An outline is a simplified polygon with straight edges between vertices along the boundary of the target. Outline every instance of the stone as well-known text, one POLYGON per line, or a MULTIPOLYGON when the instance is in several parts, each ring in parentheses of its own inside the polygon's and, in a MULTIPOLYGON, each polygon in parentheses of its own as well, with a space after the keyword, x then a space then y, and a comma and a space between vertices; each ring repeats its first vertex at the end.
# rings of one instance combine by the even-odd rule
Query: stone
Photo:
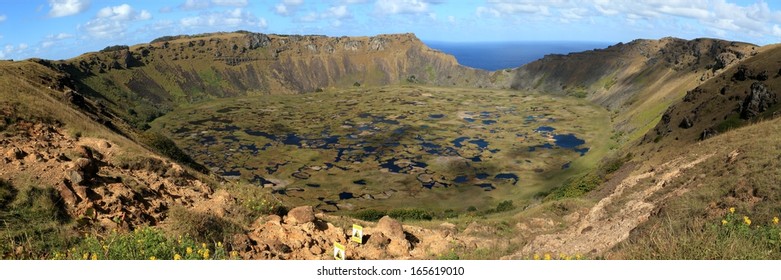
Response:
POLYGON ((7 152, 6 152, 5 156, 10 159, 14 160, 19 160, 23 158, 28 154, 15 146, 14 148, 12 148, 7 152))
POLYGON ((68 178, 72 183, 76 185, 80 185, 86 182, 86 181, 82 172, 74 170, 69 170, 67 171, 68 175, 68 178))
POLYGON ((375 230, 382 233, 386 236, 392 240, 400 240, 405 239, 405 235, 403 229, 402 224, 396 220, 388 216, 383 216, 378 222, 377 226, 375 230))
POLYGON ((313 246, 309 248, 309 251, 314 255, 318 255, 322 254, 324 250, 321 247, 317 246, 313 246))
POLYGON ((312 206, 302 206, 291 209, 286 216, 285 223, 295 225, 307 223, 315 221, 314 211, 312 206))
POLYGON ((233 251, 242 252, 247 252, 251 250, 252 248, 252 240, 245 234, 235 234, 232 238, 230 244, 231 248, 233 251))
POLYGON ((688 117, 684 117, 680 124, 679 125, 680 129, 681 128, 687 129, 690 128, 694 125, 692 120, 688 117))
POLYGON ((367 246, 369 246, 379 248, 384 248, 389 244, 391 240, 381 232, 376 232, 372 234, 371 234, 366 242, 367 246))
POLYGON ((88 147, 82 145, 75 147, 75 152, 80 156, 84 158, 91 159, 93 158, 93 154, 91 149, 88 147))
POLYGON ((412 247, 409 241, 405 240, 406 239, 401 240, 397 240, 393 239, 388 245, 386 249, 388 254, 399 257, 402 256, 408 256, 411 248, 412 247))

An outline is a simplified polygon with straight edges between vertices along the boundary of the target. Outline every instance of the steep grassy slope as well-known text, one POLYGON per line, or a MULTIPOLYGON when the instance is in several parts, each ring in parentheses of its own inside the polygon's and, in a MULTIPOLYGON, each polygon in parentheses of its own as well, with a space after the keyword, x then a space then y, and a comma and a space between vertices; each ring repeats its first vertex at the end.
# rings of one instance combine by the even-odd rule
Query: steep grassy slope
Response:
POLYGON ((266 94, 313 92, 324 88, 407 83, 420 83, 436 85, 482 87, 492 83, 488 72, 459 66, 452 56, 428 48, 412 34, 384 35, 369 37, 285 36, 242 32, 158 38, 150 43, 130 47, 114 46, 95 53, 89 53, 67 61, 53 62, 51 66, 70 74, 75 81, 79 92, 93 99, 101 100, 117 114, 141 127, 147 122, 181 104, 203 101, 217 98, 266 94))
POLYGON ((518 89, 537 90, 555 93, 562 93, 587 98, 616 112, 615 121, 619 133, 625 135, 624 140, 633 141, 641 137, 657 123, 668 106, 680 100, 686 91, 730 67, 734 63, 750 56, 757 47, 750 44, 708 39, 698 39, 689 41, 675 38, 664 38, 659 40, 637 40, 624 44, 618 44, 605 49, 562 55, 549 55, 544 58, 518 68, 510 87, 518 89))
POLYGON ((778 92, 781 88, 781 78, 779 70, 781 66, 781 47, 777 45, 771 45, 761 48, 758 54, 740 63, 703 84, 687 92, 682 102, 675 104, 668 109, 656 127, 644 137, 648 146, 654 148, 674 146, 692 143, 712 136, 753 122, 759 119, 775 117, 779 108, 779 101, 778 92))
POLYGON ((662 259, 777 259, 781 256, 780 237, 781 228, 776 217, 781 217, 781 177, 778 172, 781 167, 778 151, 781 146, 781 119, 773 119, 730 131, 695 144, 686 145, 687 153, 682 156, 699 155, 710 155, 707 160, 683 172, 665 184, 664 188, 657 196, 668 197, 658 204, 646 222, 631 232, 627 240, 606 255, 613 258, 662 259))

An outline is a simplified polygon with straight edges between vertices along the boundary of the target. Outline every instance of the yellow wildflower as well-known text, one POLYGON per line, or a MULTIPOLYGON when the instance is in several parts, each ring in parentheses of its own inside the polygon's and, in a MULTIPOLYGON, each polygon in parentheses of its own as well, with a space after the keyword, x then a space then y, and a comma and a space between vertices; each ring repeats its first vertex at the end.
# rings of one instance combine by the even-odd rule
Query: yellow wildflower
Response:
POLYGON ((83 256, 83 260, 88 260, 89 258, 89 253, 84 253, 83 256))
POLYGON ((745 224, 750 226, 751 224, 751 219, 750 221, 749 217, 745 216, 743 218, 745 224))
POLYGON ((538 254, 534 254, 533 259, 536 260, 540 260, 540 256, 538 254))
POLYGON ((201 246, 202 244, 202 248, 206 248, 207 247, 206 243, 202 243, 201 246))
POLYGON ((222 242, 218 242, 217 245, 217 247, 222 247, 223 246, 222 242))
POLYGON ((727 225, 728 221, 724 219, 721 221, 722 225, 727 225))
POLYGON ((97 254, 94 254, 93 252, 91 259, 92 260, 98 260, 97 254))
POLYGON ((230 254, 231 257, 234 258, 238 258, 238 252, 236 251, 231 251, 230 254))
POLYGON ((735 208, 734 207, 730 207, 729 210, 730 213, 734 213, 735 212, 735 208))
POLYGON ((174 255, 174 260, 181 260, 181 255, 179 255, 178 253, 174 255))
POLYGON ((551 255, 547 253, 545 254, 544 255, 544 260, 551 260, 551 255))
POLYGON ((193 249, 191 247, 187 247, 186 249, 186 253, 188 254, 192 254, 193 253, 193 249))
POLYGON ((204 251, 203 256, 204 259, 208 259, 210 255, 209 252, 208 248, 207 250, 204 251))
POLYGON ((774 217, 772 221, 773 221, 773 224, 777 224, 775 225, 779 224, 779 219, 778 217, 774 217))
POLYGON ((579 254, 576 254, 575 257, 576 260, 579 260, 583 257, 579 254))
POLYGON ((156 260, 156 257, 154 256, 152 256, 148 259, 151 260, 156 260))

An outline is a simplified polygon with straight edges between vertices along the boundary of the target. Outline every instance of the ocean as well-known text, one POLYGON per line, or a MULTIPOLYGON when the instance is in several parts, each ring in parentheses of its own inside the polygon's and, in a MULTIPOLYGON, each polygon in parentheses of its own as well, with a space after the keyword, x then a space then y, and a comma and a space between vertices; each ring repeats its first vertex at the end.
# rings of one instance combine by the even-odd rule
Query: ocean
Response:
POLYGON ((589 50, 605 48, 616 43, 604 42, 575 42, 557 41, 535 42, 485 42, 473 43, 451 42, 423 41, 431 48, 436 49, 455 56, 459 63, 469 67, 493 71, 501 69, 515 68, 541 58, 545 55, 550 54, 564 54, 589 50))

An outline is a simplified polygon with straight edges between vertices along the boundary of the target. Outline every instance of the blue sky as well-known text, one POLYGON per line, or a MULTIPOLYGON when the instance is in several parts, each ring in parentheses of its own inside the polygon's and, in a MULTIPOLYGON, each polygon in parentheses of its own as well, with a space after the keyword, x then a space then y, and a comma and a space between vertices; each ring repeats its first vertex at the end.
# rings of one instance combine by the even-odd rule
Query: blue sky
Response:
POLYGON ((471 42, 492 41, 584 41, 625 42, 638 38, 657 38, 672 36, 688 39, 706 37, 745 41, 761 45, 779 42, 781 38, 781 1, 699 0, 634 0, 620 1, 598 0, 487 0, 483 1, 435 0, 338 0, 332 1, 310 0, 177 0, 173 1, 85 0, 0 0, 0 59, 22 59, 32 57, 63 59, 110 45, 143 43, 164 35, 191 34, 219 31, 247 30, 257 32, 282 34, 365 35, 414 32, 422 40, 471 42))

